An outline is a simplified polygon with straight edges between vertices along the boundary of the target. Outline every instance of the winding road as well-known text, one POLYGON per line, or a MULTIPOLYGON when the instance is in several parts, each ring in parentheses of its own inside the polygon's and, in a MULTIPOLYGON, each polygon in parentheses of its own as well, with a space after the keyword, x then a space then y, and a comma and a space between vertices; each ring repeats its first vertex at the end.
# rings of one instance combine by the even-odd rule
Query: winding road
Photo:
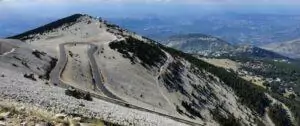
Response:
POLYGON ((122 99, 118 97, 112 93, 105 87, 102 79, 100 75, 102 73, 100 73, 96 62, 93 54, 98 50, 98 47, 95 45, 90 43, 82 42, 71 42, 69 43, 64 43, 59 45, 60 55, 59 61, 58 62, 56 66, 50 75, 52 83, 57 84, 55 85, 60 85, 64 87, 69 87, 68 84, 67 84, 61 80, 61 76, 64 69, 68 61, 67 54, 65 49, 65 45, 75 45, 73 44, 80 45, 89 45, 90 47, 90 48, 87 53, 88 53, 89 61, 91 67, 93 78, 93 83, 97 90, 103 93, 108 97, 119 100, 121 100, 122 99))
MULTIPOLYGON (((102 100, 116 104, 133 109, 134 109, 155 114, 172 119, 179 122, 194 126, 201 126, 204 124, 200 124, 195 122, 172 116, 158 112, 140 107, 129 103, 123 100, 109 91, 104 85, 104 81, 102 77, 101 79, 101 74, 94 57, 94 53, 97 52, 98 48, 97 45, 91 44, 93 43, 81 42, 71 42, 67 43, 64 43, 59 45, 59 49, 60 53, 59 59, 54 69, 51 71, 50 76, 50 81, 55 85, 59 86, 63 88, 67 88, 72 87, 71 85, 66 83, 61 80, 61 75, 65 68, 68 61, 67 54, 65 50, 65 45, 72 44, 86 44, 90 46, 90 48, 87 53, 88 53, 89 61, 92 69, 93 81, 97 90, 102 92, 105 95, 100 95, 99 93, 93 92, 88 91, 77 88, 76 89, 76 90, 84 92, 88 92, 92 95, 91 96, 102 100)), ((169 61, 168 60, 162 68, 160 73, 157 77, 164 71, 169 63, 169 61)))

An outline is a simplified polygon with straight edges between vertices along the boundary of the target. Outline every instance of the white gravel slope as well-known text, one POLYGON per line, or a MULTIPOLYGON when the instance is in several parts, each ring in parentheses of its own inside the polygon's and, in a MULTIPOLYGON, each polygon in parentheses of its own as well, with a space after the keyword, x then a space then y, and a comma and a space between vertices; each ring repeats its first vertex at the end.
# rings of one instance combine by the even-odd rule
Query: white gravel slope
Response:
POLYGON ((22 74, 0 67, 0 75, 4 75, 4 77, 0 77, 0 97, 5 99, 9 99, 24 103, 27 103, 53 112, 60 113, 62 112, 67 113, 74 113, 92 117, 97 117, 104 120, 123 125, 139 125, 143 126, 147 125, 170 126, 184 125, 173 120, 153 114, 131 109, 117 105, 113 104, 100 100, 94 99, 94 101, 90 102, 73 98, 65 95, 64 93, 64 89, 47 85, 41 80, 36 81, 32 81, 28 79, 22 77, 22 74), (84 107, 81 107, 83 103, 84 107))

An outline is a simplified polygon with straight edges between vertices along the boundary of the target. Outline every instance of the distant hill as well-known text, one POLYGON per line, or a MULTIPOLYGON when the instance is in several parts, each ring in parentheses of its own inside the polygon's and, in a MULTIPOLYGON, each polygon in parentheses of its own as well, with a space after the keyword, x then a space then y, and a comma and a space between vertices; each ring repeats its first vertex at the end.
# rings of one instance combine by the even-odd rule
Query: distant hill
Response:
POLYGON ((288 57, 295 58, 300 58, 300 39, 295 40, 281 43, 274 43, 263 46, 262 47, 262 48, 273 51, 288 57))
POLYGON ((206 56, 211 56, 215 57, 222 56, 244 56, 256 58, 260 58, 279 59, 289 59, 289 58, 276 53, 271 51, 260 48, 255 46, 247 45, 237 45, 231 44, 219 38, 209 35, 195 33, 193 34, 183 34, 169 37, 167 40, 162 42, 164 44, 170 47, 172 47, 183 51, 189 53, 198 54, 206 56))
POLYGON ((227 53, 235 48, 236 47, 220 39, 209 35, 201 34, 186 34, 184 35, 179 35, 171 36, 168 40, 164 42, 165 45, 176 48, 188 53, 195 53, 203 55, 217 55, 225 53, 227 53))

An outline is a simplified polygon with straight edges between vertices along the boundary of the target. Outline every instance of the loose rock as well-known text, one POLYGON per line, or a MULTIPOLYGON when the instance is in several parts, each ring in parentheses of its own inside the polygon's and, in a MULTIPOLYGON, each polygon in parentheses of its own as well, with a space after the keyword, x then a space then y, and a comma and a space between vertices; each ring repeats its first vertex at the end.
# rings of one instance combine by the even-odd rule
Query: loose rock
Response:
POLYGON ((0 118, 7 118, 10 114, 10 112, 5 112, 0 114, 0 118))
POLYGON ((6 126, 6 123, 2 121, 0 121, 0 126, 6 126))
POLYGON ((56 114, 55 117, 55 119, 62 119, 62 120, 66 118, 64 117, 68 116, 64 114, 56 114))

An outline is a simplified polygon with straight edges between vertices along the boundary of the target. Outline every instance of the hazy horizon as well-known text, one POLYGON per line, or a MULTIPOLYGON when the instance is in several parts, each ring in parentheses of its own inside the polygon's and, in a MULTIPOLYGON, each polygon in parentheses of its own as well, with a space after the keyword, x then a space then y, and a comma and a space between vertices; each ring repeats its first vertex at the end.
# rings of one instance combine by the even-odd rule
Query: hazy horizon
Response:
POLYGON ((215 0, 211 1, 207 0, 190 0, 186 1, 178 0, 144 0, 140 1, 134 0, 73 0, 75 1, 66 0, 0 0, 0 27, 2 30, 0 33, 0 37, 5 37, 26 31, 64 17, 77 13, 82 13, 91 15, 97 17, 103 17, 104 19, 123 18, 151 18, 155 17, 160 18, 181 18, 187 20, 191 20, 196 19, 202 16, 235 14, 264 14, 287 15, 297 15, 300 10, 298 7, 300 3, 295 0, 280 0, 272 1, 264 0, 262 3, 257 0, 252 1, 248 0, 241 1, 235 0, 215 0))

